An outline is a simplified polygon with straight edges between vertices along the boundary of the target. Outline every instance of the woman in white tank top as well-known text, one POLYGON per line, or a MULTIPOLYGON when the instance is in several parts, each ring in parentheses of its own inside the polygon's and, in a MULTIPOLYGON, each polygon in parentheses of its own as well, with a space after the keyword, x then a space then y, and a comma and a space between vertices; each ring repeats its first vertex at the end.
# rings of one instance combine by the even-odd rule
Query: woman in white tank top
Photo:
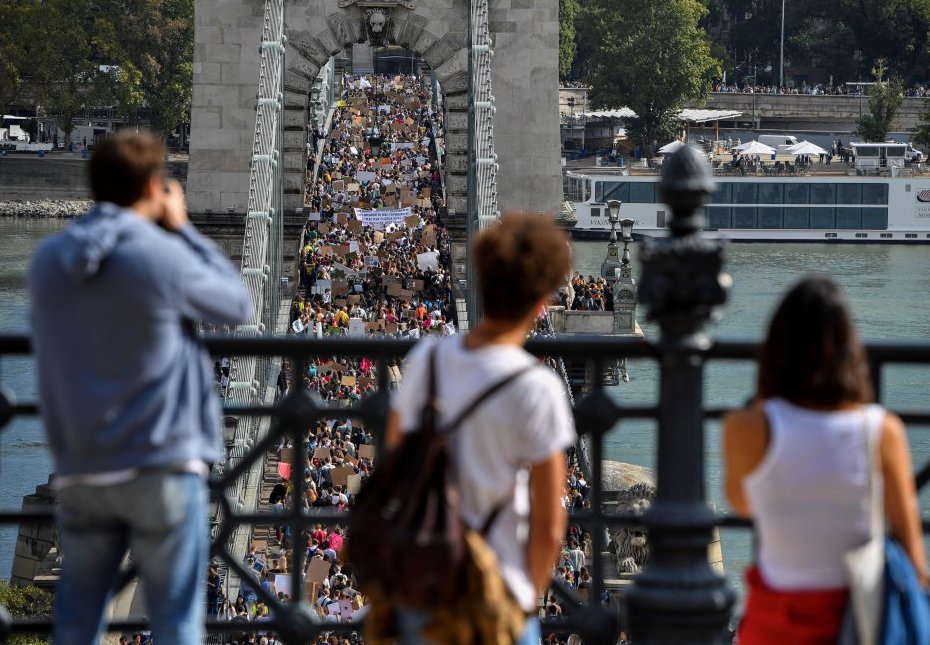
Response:
POLYGON ((842 554, 866 541, 869 532, 867 480, 866 432, 877 434, 888 527, 909 554, 923 585, 927 584, 926 564, 910 454, 903 424, 897 416, 874 404, 868 366, 845 299, 836 284, 824 277, 806 277, 786 295, 772 319, 760 359, 757 398, 749 408, 727 415, 724 424, 725 492, 735 513, 755 520, 758 542, 757 565, 747 572, 748 600, 739 633, 740 645, 760 645, 789 642, 793 645, 836 644, 848 594, 842 554))

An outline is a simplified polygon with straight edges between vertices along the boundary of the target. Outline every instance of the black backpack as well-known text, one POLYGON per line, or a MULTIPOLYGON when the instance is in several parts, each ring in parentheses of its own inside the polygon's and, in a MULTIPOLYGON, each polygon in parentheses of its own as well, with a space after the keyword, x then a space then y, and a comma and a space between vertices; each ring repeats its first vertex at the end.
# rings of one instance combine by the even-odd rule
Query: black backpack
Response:
MULTIPOLYGON (((404 435, 401 443, 380 462, 358 496, 349 524, 349 558, 357 575, 362 591, 396 600, 400 606, 427 609, 451 604, 460 592, 465 552, 464 535, 467 528, 460 516, 460 493, 449 449, 450 434, 486 400, 532 367, 528 366, 518 370, 484 390, 450 424, 437 428, 436 349, 430 356, 427 399, 421 413, 420 428, 404 435)), ((505 505, 501 504, 490 513, 479 532, 484 537, 505 505)))

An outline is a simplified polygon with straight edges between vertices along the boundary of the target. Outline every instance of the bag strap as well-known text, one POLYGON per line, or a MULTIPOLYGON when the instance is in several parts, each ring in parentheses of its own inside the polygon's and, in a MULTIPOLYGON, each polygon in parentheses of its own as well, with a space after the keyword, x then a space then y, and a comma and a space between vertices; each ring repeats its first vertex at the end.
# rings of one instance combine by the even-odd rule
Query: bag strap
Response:
POLYGON ((864 443, 866 451, 867 475, 867 485, 870 501, 870 538, 881 537, 885 531, 882 477, 880 466, 879 448, 880 444, 881 424, 884 415, 878 415, 879 410, 872 406, 865 406, 863 414, 863 423, 864 443))
POLYGON ((477 408, 493 395, 519 377, 523 374, 533 369, 536 365, 530 364, 519 369, 491 385, 483 391, 467 406, 463 409, 455 419, 444 427, 443 432, 447 433, 451 433, 457 430, 461 423, 477 410, 477 408))
POLYGON ((438 406, 438 401, 436 371, 436 366, 438 350, 438 345, 433 348, 430 354, 428 367, 427 386, 427 396, 421 411, 421 418, 420 429, 429 433, 435 433, 437 428, 438 406))

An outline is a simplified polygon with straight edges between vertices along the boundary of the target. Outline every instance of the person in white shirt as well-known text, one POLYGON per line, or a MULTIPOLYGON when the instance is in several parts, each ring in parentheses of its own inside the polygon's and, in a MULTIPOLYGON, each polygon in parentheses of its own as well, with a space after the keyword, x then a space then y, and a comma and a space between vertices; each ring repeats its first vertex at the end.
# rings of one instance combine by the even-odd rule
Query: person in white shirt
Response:
MULTIPOLYGON (((566 515, 560 501, 566 469, 565 451, 577 440, 563 381, 523 349, 525 339, 557 287, 565 282, 571 269, 571 251, 564 233, 548 218, 531 215, 508 215, 477 238, 474 250, 485 317, 466 335, 457 335, 445 341, 423 341, 409 354, 404 380, 392 403, 387 430, 387 447, 397 446, 403 434, 417 428, 427 389, 427 376, 434 351, 438 366, 437 391, 441 406, 440 421, 454 418, 488 386, 521 369, 527 370, 485 402, 459 427, 450 446, 462 496, 462 519, 477 530, 496 508, 501 508, 486 537, 496 554, 501 573, 511 595, 528 615, 536 610, 536 602, 548 585, 566 527, 566 515)), ((404 645, 424 644, 418 633, 429 621, 429 613, 400 609, 395 613, 404 645)), ((538 620, 530 617, 518 645, 537 644, 540 639, 538 620)))

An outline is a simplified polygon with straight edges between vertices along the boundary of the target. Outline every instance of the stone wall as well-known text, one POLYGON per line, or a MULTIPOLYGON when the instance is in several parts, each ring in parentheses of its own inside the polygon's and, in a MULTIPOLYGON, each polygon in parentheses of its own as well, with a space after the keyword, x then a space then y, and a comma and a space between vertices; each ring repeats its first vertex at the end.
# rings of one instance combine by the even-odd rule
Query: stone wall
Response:
POLYGON ((0 157, 0 201, 50 199, 73 200, 90 198, 90 192, 86 173, 87 161, 69 156, 65 158, 50 156, 43 158, 33 155, 11 155, 7 157, 0 157))
MULTIPOLYGON (((868 113, 868 96, 795 95, 734 93, 713 93, 704 107, 711 109, 736 110, 743 112, 742 122, 751 120, 754 113, 762 122, 762 127, 773 128, 779 126, 825 130, 851 131, 862 113, 868 113)), ((916 128, 920 114, 923 110, 923 98, 907 97, 899 111, 895 131, 910 131, 916 128)))

